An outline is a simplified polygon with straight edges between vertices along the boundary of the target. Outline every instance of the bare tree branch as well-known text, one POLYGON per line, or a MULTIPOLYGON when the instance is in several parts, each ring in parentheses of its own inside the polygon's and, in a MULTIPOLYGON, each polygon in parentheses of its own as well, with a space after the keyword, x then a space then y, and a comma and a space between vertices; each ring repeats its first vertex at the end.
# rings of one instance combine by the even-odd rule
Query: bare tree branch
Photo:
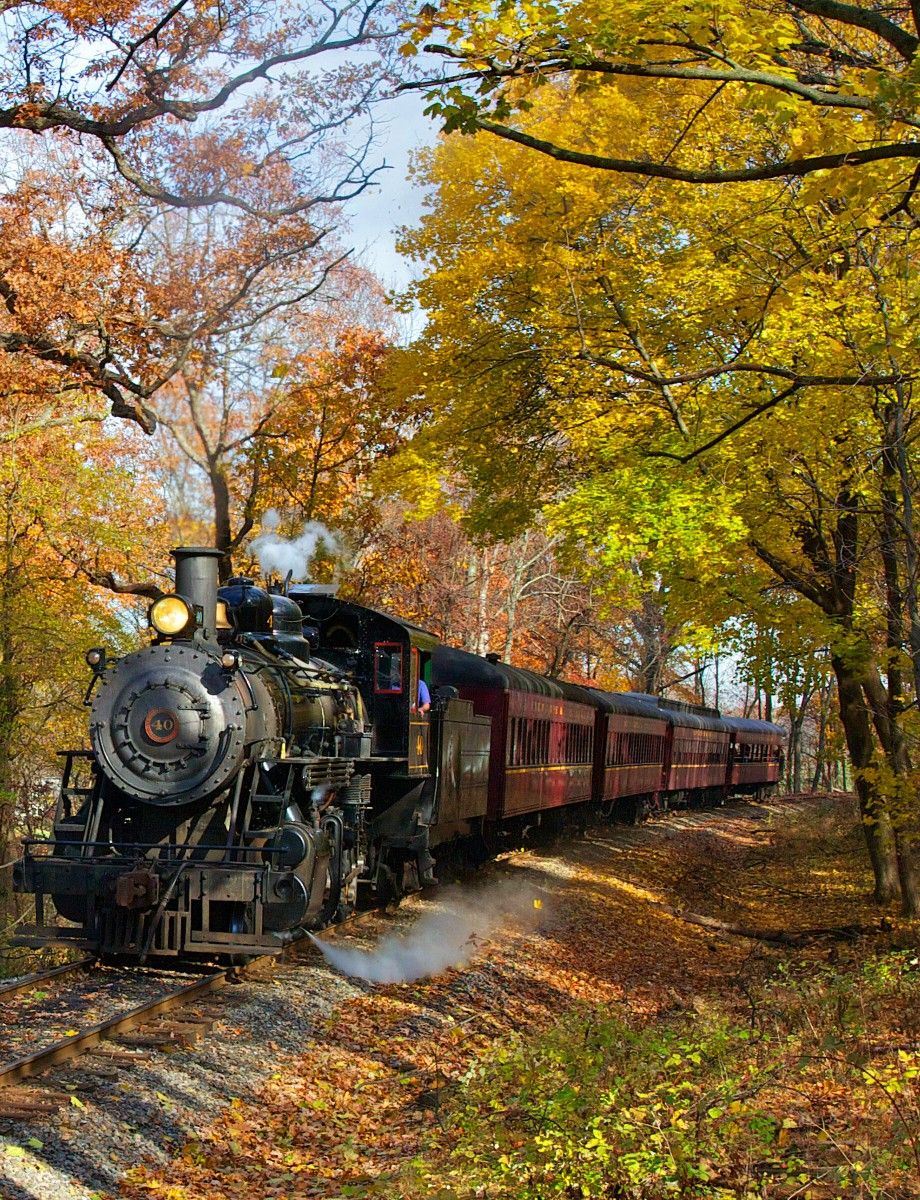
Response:
POLYGON ((170 21, 183 9, 189 0, 179 0, 155 25, 151 30, 133 42, 128 49, 126 56, 114 77, 106 86, 106 91, 112 91, 133 59, 138 50, 149 41, 156 41, 159 35, 170 21))
POLYGON ((669 386, 695 383, 731 374, 760 374, 787 380, 799 387, 850 386, 882 387, 909 382, 917 378, 917 374, 880 373, 867 371, 857 374, 811 375, 789 368, 767 363, 725 363, 696 371, 668 376, 653 373, 621 362, 606 355, 587 352, 583 355, 586 360, 609 370, 644 381, 659 387, 663 384, 669 386))
POLYGON ((119 580, 111 570, 105 570, 77 558, 65 548, 58 544, 40 519, 39 521, 48 543, 63 562, 73 567, 75 576, 86 578, 89 582, 117 594, 142 596, 155 600, 166 594, 157 584, 132 581, 124 582, 119 580))
POLYGON ((755 406, 747 413, 704 444, 685 454, 680 455, 662 451, 646 451, 647 457, 662 457, 671 459, 685 464, 705 453, 719 444, 762 414, 777 406, 800 390, 801 384, 795 383, 761 404, 755 406))

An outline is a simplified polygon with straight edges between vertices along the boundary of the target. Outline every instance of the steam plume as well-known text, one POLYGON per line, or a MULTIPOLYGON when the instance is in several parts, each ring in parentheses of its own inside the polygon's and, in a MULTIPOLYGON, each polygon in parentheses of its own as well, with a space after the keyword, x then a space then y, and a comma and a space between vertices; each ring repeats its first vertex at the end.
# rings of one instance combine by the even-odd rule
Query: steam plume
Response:
POLYGON ((271 509, 265 513, 262 523, 265 531, 252 541, 251 547, 258 559, 262 572, 267 575, 278 574, 283 577, 292 571, 292 579, 299 582, 307 577, 310 563, 321 543, 325 544, 332 552, 338 552, 340 547, 336 536, 321 523, 313 521, 307 523, 298 537, 294 539, 286 539, 276 532, 281 520, 277 510, 271 509))
POLYGON ((442 907, 421 917, 406 935, 393 934, 383 938, 374 949, 368 951, 332 945, 310 935, 331 966, 342 973, 376 983, 401 983, 435 975, 448 968, 465 966, 478 950, 480 944, 501 926, 511 925, 522 927, 535 924, 543 914, 542 903, 532 887, 504 883, 470 894, 454 895, 442 907))

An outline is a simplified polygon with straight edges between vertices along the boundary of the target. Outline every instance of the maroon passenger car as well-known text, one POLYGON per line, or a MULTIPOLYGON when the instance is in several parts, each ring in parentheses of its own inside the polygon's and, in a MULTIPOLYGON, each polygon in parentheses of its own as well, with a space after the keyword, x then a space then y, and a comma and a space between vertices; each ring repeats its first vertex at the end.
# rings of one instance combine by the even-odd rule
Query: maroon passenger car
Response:
POLYGON ((667 713, 672 730, 665 770, 665 789, 674 798, 692 803, 706 799, 708 793, 725 789, 729 757, 729 734, 724 721, 716 715, 710 715, 663 706, 662 711, 667 713))
POLYGON ((508 818, 588 802, 592 797, 592 785, 595 727, 595 708, 587 691, 581 701, 570 697, 579 690, 525 670, 486 660, 460 650, 441 646, 433 654, 433 684, 455 687, 461 698, 471 701, 476 713, 490 717, 492 725, 488 812, 488 821, 499 822, 508 818))
POLYGON ((594 779, 594 795, 608 806, 617 817, 632 823, 640 820, 644 812, 659 807, 666 780, 663 772, 672 728, 667 715, 652 698, 636 694, 607 693, 593 689, 576 689, 587 692, 597 706, 596 717, 594 779))
POLYGON ((780 779, 783 766, 781 732, 771 723, 760 720, 725 717, 721 721, 728 728, 731 741, 727 780, 729 793, 759 794, 765 789, 775 786, 780 779))

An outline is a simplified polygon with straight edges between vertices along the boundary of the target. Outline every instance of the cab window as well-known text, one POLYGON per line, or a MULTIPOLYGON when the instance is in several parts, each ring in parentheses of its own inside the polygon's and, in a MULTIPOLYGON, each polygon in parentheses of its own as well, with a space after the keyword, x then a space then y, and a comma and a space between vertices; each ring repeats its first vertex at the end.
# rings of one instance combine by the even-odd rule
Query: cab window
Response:
POLYGON ((400 643, 376 643, 374 649, 374 691, 378 694, 400 694, 403 690, 403 652, 400 643))
POLYGON ((418 710, 418 697, 420 672, 419 655, 418 650, 413 647, 410 652, 410 678, 409 682, 410 696, 410 710, 414 715, 418 710))

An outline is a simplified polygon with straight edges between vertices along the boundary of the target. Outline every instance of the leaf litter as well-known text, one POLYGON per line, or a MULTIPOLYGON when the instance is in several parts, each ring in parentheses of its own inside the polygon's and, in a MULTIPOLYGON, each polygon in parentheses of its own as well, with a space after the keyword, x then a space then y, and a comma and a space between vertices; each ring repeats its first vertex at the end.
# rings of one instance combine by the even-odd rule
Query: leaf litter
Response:
MULTIPOLYGON (((384 918, 373 918, 355 934, 341 930, 321 951, 338 969, 381 981, 334 1007, 299 1055, 280 1055, 268 1083, 253 1098, 235 1100, 202 1136, 186 1144, 167 1167, 141 1164, 123 1178, 117 1194, 127 1200, 224 1200, 254 1196, 272 1200, 398 1195, 403 1166, 427 1153, 443 1153, 448 1107, 471 1070, 519 1034, 544 1030, 581 1005, 600 1006, 646 1024, 722 1001, 742 1007, 753 981, 773 973, 791 951, 682 920, 683 909, 740 925, 810 930, 863 920, 867 929, 878 928, 878 911, 868 901, 869 879, 847 797, 819 797, 803 802, 780 801, 650 822, 639 830, 604 825, 556 850, 526 850, 505 855, 483 873, 487 882, 429 905, 416 899, 403 907, 420 914, 413 933, 399 937, 388 932, 384 918), (802 855, 820 858, 821 869, 802 877, 802 855), (367 948, 368 927, 379 941, 367 948)), ((825 960, 829 944, 818 937, 794 952, 801 959, 825 960)))

